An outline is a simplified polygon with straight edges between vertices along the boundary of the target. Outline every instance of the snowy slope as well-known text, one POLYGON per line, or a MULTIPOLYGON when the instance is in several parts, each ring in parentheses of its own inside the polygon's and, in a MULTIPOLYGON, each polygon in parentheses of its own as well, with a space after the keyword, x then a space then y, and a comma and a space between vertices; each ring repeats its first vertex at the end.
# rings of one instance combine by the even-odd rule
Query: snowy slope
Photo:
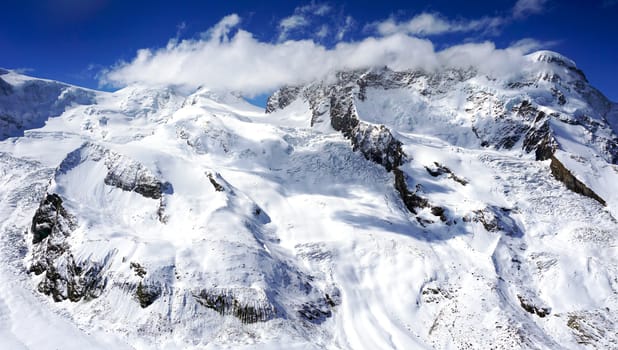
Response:
POLYGON ((92 91, 8 72, 0 76, 0 104, 3 138, 0 142, 1 195, 0 270, 0 347, 20 349, 91 348, 163 349, 214 348, 312 348, 355 349, 478 348, 601 349, 617 347, 618 301, 618 137, 618 107, 589 85, 573 61, 546 50, 530 55, 528 69, 513 77, 488 77, 471 70, 393 72, 386 68, 340 73, 336 80, 280 89, 269 100, 266 113, 233 94, 202 88, 188 95, 169 87, 131 86, 113 93, 92 91))

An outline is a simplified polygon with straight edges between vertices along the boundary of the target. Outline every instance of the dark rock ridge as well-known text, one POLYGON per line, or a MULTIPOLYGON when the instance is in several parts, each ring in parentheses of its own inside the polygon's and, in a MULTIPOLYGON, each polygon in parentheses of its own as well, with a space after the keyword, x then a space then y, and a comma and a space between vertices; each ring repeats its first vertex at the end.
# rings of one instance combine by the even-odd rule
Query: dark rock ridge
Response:
POLYGON ((161 296, 162 292, 162 288, 157 284, 145 284, 140 281, 136 288, 135 296, 138 302, 142 308, 146 308, 151 305, 161 296))
POLYGON ((86 261, 79 262, 75 260, 67 240, 71 233, 76 228, 76 219, 65 210, 62 199, 56 194, 47 194, 36 211, 32 220, 31 231, 33 235, 32 261, 29 271, 37 275, 44 275, 38 286, 38 291, 53 298, 56 302, 68 300, 75 302, 85 299, 97 298, 106 286, 106 279, 102 277, 102 271, 106 263, 102 262, 86 261))
POLYGON ((218 312, 222 316, 226 316, 230 315, 235 317, 245 324, 268 321, 276 316, 276 308, 267 300, 254 300, 251 304, 241 302, 232 290, 203 290, 199 293, 194 295, 195 300, 203 306, 218 312))
POLYGON ((360 120, 355 104, 355 99, 364 99, 365 89, 370 86, 380 86, 386 88, 399 87, 405 85, 405 81, 413 79, 415 73, 397 73, 386 69, 377 73, 371 72, 342 72, 337 75, 337 82, 331 85, 315 84, 304 88, 296 87, 286 87, 276 92, 268 99, 266 112, 270 113, 286 107, 298 98, 302 98, 309 103, 312 114, 311 126, 324 122, 323 117, 328 115, 332 128, 342 133, 351 143, 353 151, 358 151, 367 159, 383 166, 388 172, 395 171, 395 186, 406 206, 412 213, 416 214, 418 206, 427 204, 425 200, 408 190, 403 172, 398 169, 406 160, 406 156, 402 149, 402 143, 394 137, 389 129, 383 125, 375 125, 360 120))
POLYGON ((266 113, 271 113, 279 109, 282 109, 286 107, 296 100, 297 97, 301 90, 301 87, 286 87, 279 90, 269 97, 267 101, 266 109, 266 113))
POLYGON ((389 171, 401 165, 407 159, 401 148, 401 142, 395 138, 386 126, 367 123, 360 120, 355 104, 355 99, 363 99, 364 90, 370 86, 376 86, 399 87, 406 78, 386 69, 377 73, 359 71, 338 73, 336 82, 332 84, 317 83, 302 87, 285 87, 274 93, 267 101, 266 113, 270 113, 286 107, 294 101, 301 98, 309 103, 312 114, 311 126, 324 122, 323 117, 328 115, 331 126, 349 139, 354 150, 360 152, 368 159, 382 165, 389 171))
POLYGON ((518 298, 520 302, 520 306, 527 312, 533 314, 535 314, 541 318, 543 318, 550 314, 550 309, 546 307, 540 307, 535 305, 530 301, 524 297, 520 295, 517 295, 518 298))
POLYGON ((552 175, 559 181, 565 184, 566 187, 570 190, 593 199, 597 201, 604 206, 606 206, 606 202, 599 196, 573 175, 556 157, 552 155, 551 160, 550 167, 552 175))
POLYGON ((74 219, 66 211, 62 205, 62 199, 56 194, 47 194, 36 211, 32 220, 31 229, 33 236, 32 243, 37 244, 55 232, 59 232, 68 234, 74 227, 74 219))
POLYGON ((125 191, 133 191, 145 197, 155 199, 161 199, 164 194, 173 194, 173 189, 172 185, 159 179, 150 170, 140 163, 130 158, 107 149, 99 145, 87 142, 74 151, 68 154, 58 168, 59 173, 66 173, 86 160, 99 161, 104 161, 108 171, 105 176, 104 181, 105 184, 119 188, 125 191))
POLYGON ((207 173, 207 176, 210 182, 214 188, 216 192, 221 192, 225 191, 225 189, 222 185, 218 183, 212 173, 207 173))
POLYGON ((434 177, 439 177, 443 175, 448 175, 446 176, 454 181, 459 183, 464 186, 468 185, 468 181, 455 175, 449 168, 437 162, 433 162, 435 167, 424 167, 430 175, 434 177))
MULTIPOLYGON (((393 171, 395 178, 395 187, 407 209, 413 214, 417 214, 419 209, 425 208, 429 207, 429 203, 426 199, 421 197, 414 192, 411 192, 408 187, 405 173, 396 167, 393 171)), ((438 215, 436 216, 441 216, 441 213, 438 215)))

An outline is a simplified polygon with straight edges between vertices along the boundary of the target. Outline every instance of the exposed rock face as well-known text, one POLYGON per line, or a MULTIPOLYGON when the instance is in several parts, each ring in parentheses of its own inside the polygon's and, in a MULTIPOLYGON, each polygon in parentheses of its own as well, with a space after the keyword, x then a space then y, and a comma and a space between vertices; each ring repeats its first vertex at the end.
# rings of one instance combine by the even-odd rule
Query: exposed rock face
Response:
POLYGON ((158 199, 162 196, 164 185, 151 176, 142 168, 130 169, 125 173, 125 169, 119 172, 115 169, 110 169, 104 180, 105 184, 117 187, 125 191, 133 191, 142 195, 142 196, 154 199, 158 199), (129 176, 132 172, 135 176, 133 177, 129 176))
MULTIPOLYGON (((393 172, 395 176, 395 188, 399 193, 407 209, 413 214, 417 214, 419 209, 429 207, 429 204, 427 200, 419 196, 415 192, 411 192, 408 188, 407 182, 405 177, 405 173, 399 169, 394 169, 393 172)), ((441 213, 436 216, 439 216, 443 213, 441 213)))
POLYGON ((606 202, 593 191, 580 181, 554 156, 552 156, 551 159, 550 167, 552 175, 559 181, 564 183, 567 188, 575 192, 591 198, 597 201, 604 206, 606 206, 606 202))
POLYGON ((284 87, 277 91, 272 95, 268 98, 266 108, 266 113, 271 113, 278 109, 284 108, 296 100, 301 90, 299 87, 284 87))
POLYGON ((535 305, 524 297, 518 294, 518 298, 520 302, 520 306, 526 311, 531 314, 535 314, 541 318, 545 317, 551 313, 550 309, 546 307, 539 307, 535 305))
POLYGON ((146 308, 154 303, 161 295, 161 287, 157 284, 145 284, 140 281, 137 286, 135 295, 137 300, 142 308, 146 308))
POLYGON ((39 243, 53 233, 60 233, 68 235, 68 234, 73 228, 74 224, 74 220, 66 211, 62 205, 62 199, 56 194, 48 194, 41 203, 32 220, 31 231, 33 235, 32 243, 35 244, 39 243))
POLYGON ((51 296, 53 300, 59 302, 67 299, 76 302, 84 298, 97 298, 105 287, 106 281, 100 274, 104 264, 90 261, 76 262, 67 240, 76 225, 75 218, 70 215, 62 205, 62 199, 56 194, 47 194, 37 210, 32 220, 31 230, 33 237, 32 263, 29 270, 37 275, 45 274, 37 287, 41 293, 51 296))
POLYGON ((217 312, 223 316, 230 315, 234 316, 246 324, 260 322, 264 322, 276 316, 276 309, 268 300, 265 296, 261 298, 254 298, 251 304, 243 302, 235 296, 233 290, 203 290, 198 294, 193 297, 202 305, 217 312))
POLYGON ((480 222, 488 232, 504 232, 507 236, 514 237, 519 237, 523 236, 523 232, 515 220, 510 216, 511 210, 506 208, 502 208, 494 206, 489 206, 481 210, 474 211, 472 215, 467 215, 462 219, 466 222, 480 222))
POLYGON ((145 197, 155 199, 160 199, 164 193, 171 194, 173 189, 171 184, 158 179, 152 172, 139 162, 95 144, 90 143, 86 143, 79 148, 68 154, 64 161, 59 165, 59 172, 67 172, 81 163, 89 159, 95 161, 103 161, 107 167, 108 171, 104 179, 105 184, 119 188, 125 191, 133 191, 145 197))
POLYGON ((402 143, 394 137, 389 129, 383 125, 375 125, 361 121, 355 106, 355 98, 363 100, 365 91, 368 86, 380 86, 385 88, 402 86, 405 82, 414 77, 404 74, 399 74, 386 70, 388 78, 384 79, 383 72, 379 73, 343 72, 338 75, 338 82, 332 85, 317 84, 302 88, 298 87, 281 89, 270 97, 267 104, 266 112, 270 113, 278 109, 283 109, 297 98, 301 97, 308 101, 313 115, 311 125, 323 122, 322 117, 328 112, 331 127, 340 132, 351 141, 353 151, 359 151, 365 158, 383 166, 388 171, 395 171, 395 186, 406 206, 412 213, 416 213, 416 208, 420 205, 426 205, 423 199, 409 192, 402 172, 397 177, 397 168, 404 163, 406 156, 402 149, 402 143))
POLYGON ((321 122, 324 115, 328 115, 332 128, 340 132, 349 139, 354 150, 362 153, 366 158, 384 166, 388 172, 401 165, 405 160, 405 155, 401 148, 401 142, 394 137, 388 128, 383 125, 375 125, 361 121, 355 106, 355 99, 362 99, 365 89, 369 86, 397 87, 403 85, 406 78, 412 79, 404 75, 400 76, 393 72, 384 73, 365 73, 359 72, 343 72, 338 74, 336 83, 328 85, 322 83, 314 84, 304 87, 287 87, 276 92, 268 99, 266 111, 268 113, 284 108, 299 97, 309 102, 312 113, 312 126, 321 122))
POLYGON ((225 189, 222 185, 218 183, 212 173, 207 173, 207 176, 210 182, 217 192, 221 192, 225 191, 225 189))
POLYGON ((538 128, 532 128, 525 134, 523 146, 525 151, 529 153, 533 151, 535 152, 535 159, 541 161, 550 159, 558 147, 557 143, 551 132, 549 125, 549 121, 545 120, 538 128))
MULTIPOLYGON (((79 260, 74 257, 68 239, 77 226, 76 219, 64 208, 62 198, 56 193, 46 195, 32 219, 31 231, 33 235, 32 263, 29 270, 37 275, 45 274, 37 289, 42 293, 49 295, 56 301, 69 300, 74 302, 99 296, 107 284, 107 278, 104 273, 107 262, 114 251, 110 252, 103 260, 95 261, 88 258, 79 260)), ((79 148, 69 153, 56 170, 56 176, 62 176, 86 161, 103 162, 108 170, 103 180, 106 185, 117 187, 125 191, 133 191, 145 197, 160 200, 159 220, 165 221, 164 205, 162 197, 164 193, 172 193, 171 185, 158 179, 154 174, 140 163, 96 144, 86 143, 79 148)), ((161 290, 149 284, 137 287, 136 296, 142 307, 148 306, 158 298, 161 290)), ((139 265, 132 266, 141 275, 146 274, 139 265)))
POLYGON ((448 175, 446 176, 454 181, 459 183, 464 186, 468 184, 468 181, 455 175, 449 168, 443 165, 436 162, 434 162, 434 168, 426 167, 425 168, 430 175, 434 177, 439 177, 443 175, 448 175))

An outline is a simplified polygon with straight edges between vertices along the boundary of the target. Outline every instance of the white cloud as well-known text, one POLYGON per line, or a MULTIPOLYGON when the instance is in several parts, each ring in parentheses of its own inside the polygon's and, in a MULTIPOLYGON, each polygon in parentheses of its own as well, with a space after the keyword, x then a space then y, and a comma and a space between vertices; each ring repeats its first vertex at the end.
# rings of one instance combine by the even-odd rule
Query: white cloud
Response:
POLYGON ((279 22, 279 35, 278 40, 282 41, 286 40, 291 32, 299 30, 310 25, 313 19, 324 16, 329 13, 332 9, 328 4, 312 2, 307 5, 296 7, 292 15, 284 18, 279 22))
POLYGON ((339 41, 343 40, 344 36, 353 28, 355 23, 353 18, 350 16, 346 16, 343 22, 339 27, 338 29, 335 37, 337 41, 339 41))
POLYGON ((323 16, 329 13, 332 9, 328 4, 322 3, 311 2, 310 4, 298 7, 295 9, 295 13, 314 14, 312 15, 319 16, 323 16))
POLYGON ((309 25, 309 21, 305 17, 301 15, 292 15, 281 20, 279 24, 280 33, 279 38, 280 41, 285 40, 290 32, 296 29, 309 25))
POLYGON ((543 8, 547 0, 518 0, 513 8, 513 17, 518 18, 523 18, 532 15, 540 13, 543 11, 543 8))
POLYGON ((232 14, 222 18, 217 24, 201 36, 204 38, 212 38, 216 40, 227 41, 229 32, 240 24, 241 18, 236 14, 232 14))
POLYGON ((325 24, 320 27, 320 28, 315 34, 316 37, 320 39, 322 39, 329 35, 329 31, 330 33, 329 26, 325 24))
POLYGON ((411 69, 433 70, 445 67, 466 67, 473 66, 484 72, 517 70, 518 64, 524 62, 525 45, 518 45, 504 49, 497 49, 493 43, 456 45, 441 51, 436 51, 431 41, 399 33, 377 38, 369 37, 357 42, 340 42, 331 49, 309 40, 290 40, 280 43, 261 42, 249 32, 236 28, 241 19, 234 14, 226 17, 199 39, 184 40, 179 42, 171 42, 165 47, 156 50, 142 49, 131 62, 121 62, 103 73, 101 83, 116 86, 123 86, 135 83, 153 85, 174 85, 192 88, 203 85, 215 90, 237 91, 250 95, 268 92, 286 84, 299 84, 324 78, 336 71, 386 65, 396 70, 411 69), (232 29, 237 29, 234 35, 228 36, 232 29))
POLYGON ((490 32, 495 30, 505 23, 505 19, 501 17, 485 17, 480 19, 470 20, 449 20, 437 14, 422 13, 407 21, 399 22, 392 18, 390 18, 384 21, 371 24, 369 27, 374 28, 382 35, 389 35, 395 33, 402 33, 419 36, 427 36, 459 32, 472 32, 477 31, 490 32))

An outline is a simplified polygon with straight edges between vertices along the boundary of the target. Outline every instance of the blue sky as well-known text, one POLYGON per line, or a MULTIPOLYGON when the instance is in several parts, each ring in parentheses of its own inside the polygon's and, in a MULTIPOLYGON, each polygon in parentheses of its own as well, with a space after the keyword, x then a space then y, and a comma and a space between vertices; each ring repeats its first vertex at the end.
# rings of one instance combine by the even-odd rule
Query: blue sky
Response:
MULTIPOLYGON (((375 44, 376 49, 391 50, 396 57, 374 57, 367 62, 400 64, 410 51, 415 65, 425 65, 422 52, 432 53, 469 43, 493 43, 496 50, 519 46, 524 50, 546 48, 562 53, 577 62, 592 83, 614 101, 618 101, 618 0, 578 1, 537 0, 451 1, 304 1, 241 1, 43 0, 10 0, 3 4, 0 25, 0 67, 22 69, 30 75, 54 79, 97 89, 103 83, 108 90, 130 83, 143 82, 197 84, 203 76, 205 83, 236 89, 244 82, 249 71, 270 71, 247 82, 249 95, 265 93, 287 79, 304 79, 319 72, 315 67, 318 61, 302 61, 303 54, 334 62, 344 61, 352 66, 364 63, 347 60, 351 54, 362 55, 375 44), (194 55, 183 65, 169 69, 186 72, 186 77, 167 70, 169 60, 194 55), (136 58, 139 49, 149 49, 140 60, 136 58), (350 44, 342 49, 334 49, 340 43, 350 44), (271 63, 258 62, 257 54, 271 63), (377 44, 367 38, 378 38, 377 44), (274 72, 279 65, 282 72, 274 72), (387 38, 396 35, 398 40, 387 38)), ((478 52, 487 46, 476 46, 470 50, 478 52)), ((330 68, 341 68, 336 62, 330 68)))

